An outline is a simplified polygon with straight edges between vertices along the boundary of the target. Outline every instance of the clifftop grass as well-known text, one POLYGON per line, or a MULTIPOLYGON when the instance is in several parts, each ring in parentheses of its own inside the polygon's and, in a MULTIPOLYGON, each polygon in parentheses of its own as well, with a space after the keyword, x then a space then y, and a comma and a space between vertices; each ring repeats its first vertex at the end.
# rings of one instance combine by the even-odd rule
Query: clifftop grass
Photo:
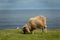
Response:
POLYGON ((48 32, 46 33, 42 33, 39 29, 38 31, 36 30, 34 34, 23 34, 21 30, 13 29, 9 29, 5 30, 0 30, 0 40, 60 40, 60 30, 48 30, 48 32))

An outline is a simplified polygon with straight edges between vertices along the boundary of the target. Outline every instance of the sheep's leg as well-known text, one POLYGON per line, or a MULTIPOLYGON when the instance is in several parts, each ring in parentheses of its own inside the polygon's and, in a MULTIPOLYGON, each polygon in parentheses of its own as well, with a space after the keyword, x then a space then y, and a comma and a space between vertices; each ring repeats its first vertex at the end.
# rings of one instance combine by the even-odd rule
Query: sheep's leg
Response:
POLYGON ((26 34, 26 31, 24 31, 24 34, 26 34))
POLYGON ((34 34, 34 31, 31 31, 31 34, 34 34))

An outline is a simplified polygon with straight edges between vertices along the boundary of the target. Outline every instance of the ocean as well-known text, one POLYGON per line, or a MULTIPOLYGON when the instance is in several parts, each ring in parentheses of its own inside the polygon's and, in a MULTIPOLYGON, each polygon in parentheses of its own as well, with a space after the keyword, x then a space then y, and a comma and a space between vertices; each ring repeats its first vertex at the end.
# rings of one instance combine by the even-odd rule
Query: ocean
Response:
POLYGON ((28 22, 29 18, 42 15, 42 16, 46 16, 47 22, 47 28, 50 29, 60 29, 60 9, 27 9, 23 10, 0 10, 0 29, 11 29, 12 27, 12 29, 17 27, 22 28, 24 24, 26 24, 28 22))

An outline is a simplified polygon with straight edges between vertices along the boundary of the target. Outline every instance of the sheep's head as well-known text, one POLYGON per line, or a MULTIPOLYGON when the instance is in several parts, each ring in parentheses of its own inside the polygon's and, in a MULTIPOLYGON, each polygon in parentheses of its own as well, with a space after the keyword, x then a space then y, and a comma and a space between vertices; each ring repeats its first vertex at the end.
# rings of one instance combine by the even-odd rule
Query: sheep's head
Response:
POLYGON ((24 25, 22 30, 24 34, 28 32, 29 33, 30 33, 29 26, 30 25, 25 24, 27 25, 24 25))

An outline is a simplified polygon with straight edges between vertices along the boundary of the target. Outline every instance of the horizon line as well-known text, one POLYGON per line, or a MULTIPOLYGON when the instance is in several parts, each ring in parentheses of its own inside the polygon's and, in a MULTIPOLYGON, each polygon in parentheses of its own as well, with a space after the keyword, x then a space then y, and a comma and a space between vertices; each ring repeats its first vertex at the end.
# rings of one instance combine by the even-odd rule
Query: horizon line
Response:
POLYGON ((60 8, 35 8, 36 9, 32 8, 28 8, 30 9, 26 8, 24 9, 0 9, 1 10, 44 10, 42 9, 46 10, 45 9, 51 10, 52 9, 52 10, 56 9, 60 9, 60 8))

